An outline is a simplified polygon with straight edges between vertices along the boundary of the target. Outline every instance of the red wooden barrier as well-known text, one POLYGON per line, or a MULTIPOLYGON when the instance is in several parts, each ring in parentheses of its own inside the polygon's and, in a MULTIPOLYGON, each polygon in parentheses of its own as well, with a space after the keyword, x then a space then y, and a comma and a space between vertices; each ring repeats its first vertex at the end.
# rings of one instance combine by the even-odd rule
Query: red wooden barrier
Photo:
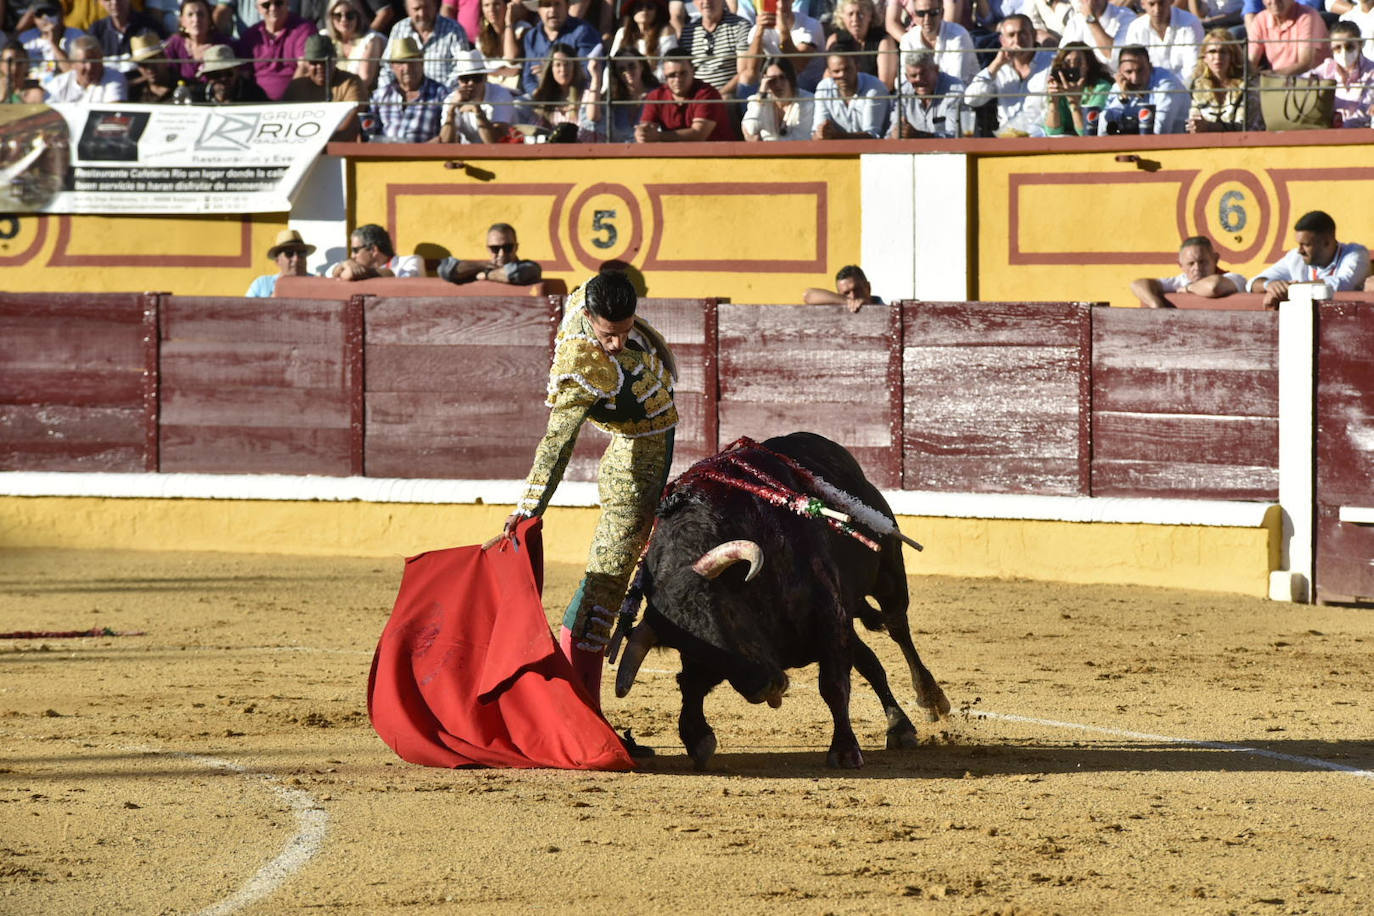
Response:
POLYGON ((887 385, 892 320, 886 308, 872 307, 853 315, 838 306, 788 306, 722 305, 719 309, 719 436, 721 446, 745 435, 758 439, 805 429, 825 435, 849 447, 875 485, 890 488, 901 487, 902 469, 892 436, 891 403, 887 385))
POLYGON ((547 411, 544 401, 550 358, 550 330, 558 321, 559 307, 556 300, 512 296, 479 300, 443 298, 369 298, 366 307, 366 471, 370 476, 475 479, 522 479, 528 471, 535 447, 546 427, 547 411))
POLYGON ((903 302, 904 486, 912 490, 1088 495, 1089 445, 1088 412, 1091 321, 1104 310, 1080 303, 965 303, 903 302))
POLYGON ((348 348, 360 335, 350 329, 350 308, 347 302, 168 297, 162 311, 161 384, 161 470, 185 472, 319 474, 345 476, 361 469, 355 453, 357 400, 362 393, 357 361, 348 348))
POLYGON ((7 470, 134 472, 157 471, 157 294, 51 294, 0 294, 0 463, 7 470))
POLYGON ((1319 601, 1374 600, 1374 525, 1339 521, 1341 507, 1374 509, 1374 312, 1369 305, 1339 302, 1320 305, 1318 315, 1316 481, 1316 596, 1319 601))
POLYGON ((340 300, 357 295, 384 297, 432 297, 497 298, 513 296, 542 296, 566 293, 566 284, 561 279, 552 279, 527 286, 515 286, 489 281, 477 281, 465 284, 453 284, 436 277, 420 278, 378 278, 348 282, 326 277, 303 276, 299 277, 281 277, 277 283, 275 297, 282 298, 340 300))
POLYGON ((1277 313, 1261 311, 1171 311, 1104 309, 1094 312, 1092 351, 1092 495, 1111 496, 1245 499, 1276 499, 1278 483, 1277 313))

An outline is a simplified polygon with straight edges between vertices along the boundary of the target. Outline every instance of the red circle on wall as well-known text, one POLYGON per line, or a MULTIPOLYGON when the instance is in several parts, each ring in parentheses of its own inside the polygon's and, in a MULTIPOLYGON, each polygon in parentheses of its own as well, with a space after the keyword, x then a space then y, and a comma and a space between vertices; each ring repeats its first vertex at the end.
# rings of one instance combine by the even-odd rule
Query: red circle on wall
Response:
POLYGON ((632 261, 640 252, 643 236, 642 213, 637 200, 628 188, 621 184, 604 182, 587 187, 574 201, 569 209, 568 226, 571 248, 578 261, 587 269, 596 270, 607 260, 632 261), (589 202, 599 196, 613 196, 624 203, 623 211, 619 208, 611 211, 597 210, 584 219, 584 211, 589 202), (583 240, 584 231, 591 246, 590 251, 583 240))
POLYGON ((1268 240, 1271 217, 1269 200, 1260 182, 1251 172, 1238 169, 1227 169, 1216 173, 1204 182, 1194 201, 1193 220, 1195 231, 1211 238, 1219 255, 1232 262, 1240 264, 1247 263, 1259 255, 1268 240), (1207 209, 1215 192, 1227 182, 1233 182, 1242 186, 1251 193, 1257 210, 1258 228, 1252 242, 1242 249, 1227 244, 1226 240, 1232 237, 1223 233, 1215 234, 1209 231, 1207 209))

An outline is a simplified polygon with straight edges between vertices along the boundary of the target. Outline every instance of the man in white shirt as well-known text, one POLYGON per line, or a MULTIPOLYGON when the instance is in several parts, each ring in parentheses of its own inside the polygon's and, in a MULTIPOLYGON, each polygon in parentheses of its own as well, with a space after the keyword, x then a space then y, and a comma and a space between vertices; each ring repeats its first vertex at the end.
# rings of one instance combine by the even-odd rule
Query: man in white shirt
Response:
POLYGON ((445 98, 443 119, 439 135, 440 142, 449 143, 497 143, 505 133, 508 125, 517 122, 517 112, 514 105, 514 95, 505 87, 487 80, 488 68, 481 51, 475 48, 460 53, 455 65, 456 89, 445 98))
POLYGON ((825 59, 816 53, 825 46, 825 33, 820 21, 793 11, 787 3, 780 3, 777 13, 758 13, 749 35, 749 45, 746 54, 759 61, 784 56, 789 58, 797 74, 797 87, 812 92, 825 74, 825 59))
POLYGON ((1129 8, 1115 5, 1105 0, 1073 0, 1075 9, 1066 23, 1059 43, 1060 47, 1074 41, 1081 42, 1094 49, 1099 59, 1108 66, 1112 66, 1113 49, 1119 36, 1123 35, 1126 28, 1135 17, 1129 8))
MULTIPOLYGON (((966 84, 970 82, 979 69, 971 36, 963 26, 943 21, 943 0, 913 0, 912 14, 917 24, 902 36, 898 46, 903 52, 927 47, 935 52, 937 65, 940 71, 966 84)), ((894 6, 898 0, 889 0, 894 6)))
POLYGON ((1143 307, 1158 308, 1173 308, 1173 304, 1164 298, 1165 294, 1185 292, 1208 298, 1221 298, 1244 290, 1247 284, 1244 276, 1231 272, 1222 272, 1219 267, 1217 254, 1210 239, 1205 236, 1195 236, 1184 240, 1179 249, 1178 260, 1182 272, 1173 277, 1156 279, 1142 278, 1132 281, 1131 288, 1143 307))
POLYGON ((1035 51, 1033 26, 1028 16, 1016 14, 1005 19, 997 26, 1001 48, 988 67, 978 72, 964 91, 964 103, 971 107, 981 107, 995 100, 997 105, 999 135, 1003 131, 1028 136, 1041 128, 1048 68, 1048 61, 1035 51))
POLYGON ((127 100, 127 87, 125 77, 115 70, 105 67, 102 58, 103 52, 99 42, 91 35, 83 35, 71 43, 71 68, 55 78, 45 88, 47 102, 99 103, 120 102, 127 100))
POLYGON ((1168 0, 1140 0, 1144 13, 1129 24, 1117 41, 1118 47, 1137 45, 1147 47, 1152 66, 1169 70, 1182 81, 1190 80, 1198 59, 1204 31, 1200 20, 1190 12, 1173 6, 1168 0))
POLYGON ((1286 301, 1289 283, 1324 280, 1335 291, 1359 290, 1369 273, 1370 255, 1365 247, 1355 243, 1338 243, 1335 237, 1336 227, 1333 218, 1322 210, 1306 212, 1294 225, 1297 247, 1250 281, 1249 291, 1265 293, 1263 304, 1267 308, 1277 308, 1280 302, 1286 301))
POLYGON ((34 6, 34 27, 18 33, 17 40, 29 54, 33 75, 43 88, 61 73, 67 69, 73 41, 88 34, 82 30, 65 24, 60 5, 53 0, 43 0, 34 6))
POLYGON ((887 87, 875 77, 858 71, 853 53, 859 49, 852 38, 842 37, 831 46, 827 62, 827 75, 818 85, 815 96, 813 140, 882 138, 884 132, 889 105, 887 87))
POLYGON ((425 276, 424 261, 417 255, 400 256, 396 254, 392 241, 386 229, 376 224, 367 224, 356 228, 350 236, 350 258, 335 265, 330 269, 330 276, 346 281, 351 281, 383 277, 407 278, 425 276))

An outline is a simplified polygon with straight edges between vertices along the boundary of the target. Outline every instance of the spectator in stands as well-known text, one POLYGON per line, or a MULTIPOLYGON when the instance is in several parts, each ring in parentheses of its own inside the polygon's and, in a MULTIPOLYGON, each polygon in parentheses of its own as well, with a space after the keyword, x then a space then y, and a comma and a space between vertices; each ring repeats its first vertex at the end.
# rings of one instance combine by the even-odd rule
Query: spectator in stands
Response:
POLYGON ((1024 6, 1022 11, 1031 18, 1037 45, 1042 47, 1063 46, 1062 35, 1074 11, 1074 3, 1070 0, 1032 0, 1024 6))
POLYGON ((1208 32, 1204 40, 1200 59, 1195 67, 1190 85, 1191 105, 1187 127, 1188 133, 1252 130, 1263 130, 1262 109, 1252 80, 1248 86, 1245 81, 1243 51, 1229 29, 1217 28, 1208 32))
POLYGON ((731 140, 737 139, 730 114, 719 92, 709 84, 696 78, 692 59, 686 47, 680 47, 664 56, 665 85, 648 93, 635 134, 636 141, 641 143, 731 140))
POLYGON ((1355 24, 1366 41, 1364 52, 1367 56, 1374 55, 1374 0, 1333 0, 1331 7, 1333 11, 1340 12, 1340 21, 1347 21, 1355 24), (1349 3, 1349 8, 1342 12, 1338 9, 1341 3, 1349 3))
POLYGON ((53 79, 46 88, 46 102, 108 103, 125 101, 127 97, 126 79, 116 70, 104 66, 100 44, 91 35, 83 35, 72 43, 70 60, 71 68, 53 79))
POLYGON ((592 142, 595 138, 595 122, 600 118, 594 96, 588 93, 587 75, 575 59, 575 50, 570 46, 556 43, 542 68, 538 85, 529 98, 526 111, 535 125, 548 133, 551 142, 592 142))
MULTIPOLYGON (((456 20, 439 15, 438 0, 405 0, 404 5, 408 17, 396 23, 391 32, 387 56, 395 61, 395 50, 399 42, 408 40, 420 49, 424 76, 447 90, 454 86, 454 64, 461 52, 473 46, 465 30, 456 20)), ((394 83, 394 68, 380 72, 378 82, 378 87, 388 87, 394 83)))
POLYGON ((608 131, 608 138, 611 142, 624 143, 634 142, 636 128, 642 117, 644 104, 647 94, 661 85, 654 73, 648 59, 627 48, 616 53, 611 59, 608 73, 609 99, 608 112, 609 126, 602 129, 608 131))
POLYGON ((292 80, 282 97, 283 102, 354 102, 356 107, 340 125, 331 139, 343 140, 356 139, 359 127, 359 113, 367 107, 368 95, 361 81, 354 75, 337 69, 335 62, 335 50, 332 41, 326 35, 316 34, 308 37, 303 52, 303 75, 292 80))
POLYGON ((154 32, 146 32, 134 37, 130 45, 130 59, 137 69, 137 78, 128 84, 128 101, 146 104, 170 103, 178 80, 170 64, 163 55, 163 44, 154 32))
MULTIPOLYGON (((927 47, 935 52, 937 66, 943 72, 967 85, 979 71, 972 38, 964 27, 956 23, 943 21, 943 0, 911 0, 911 13, 915 21, 914 27, 900 35, 899 47, 903 52, 927 47)), ((892 32, 893 13, 898 7, 896 0, 890 0, 888 7, 889 32, 892 32)), ((1031 39, 1025 47, 1034 45, 1031 39)))
POLYGON ((950 138, 973 135, 973 115, 962 104, 963 84, 938 69, 933 50, 923 48, 902 53, 905 79, 899 86, 891 117, 893 124, 890 136, 902 139, 950 138))
POLYGON ((131 0, 102 0, 102 4, 108 15, 91 24, 90 33, 100 43, 106 67, 118 70, 128 78, 137 68, 130 59, 132 37, 149 31, 161 39, 164 33, 160 19, 132 9, 131 0))
POLYGON ((425 74, 426 62, 414 38, 406 38, 392 41, 389 48, 392 79, 372 94, 370 139, 377 142, 410 143, 428 142, 438 138, 444 100, 448 93, 443 85, 425 74))
POLYGON ((1113 88, 1098 123, 1098 135, 1131 134, 1169 134, 1186 132, 1190 100, 1187 90, 1168 70, 1152 68, 1148 51, 1141 46, 1131 45, 1120 49, 1116 84, 1113 88))
POLYGON ((858 313, 864 305, 877 304, 884 304, 882 299, 873 295, 870 284, 863 270, 858 265, 848 265, 841 268, 836 275, 836 291, 809 287, 803 294, 803 302, 807 304, 827 304, 844 305, 850 313, 858 313))
POLYGON ((758 93, 750 97, 742 122, 742 132, 746 141, 803 141, 812 139, 814 120, 814 95, 797 87, 795 69, 787 58, 778 57, 766 60, 758 93))
POLYGON ((1102 63, 1112 67, 1113 49, 1135 16, 1130 7, 1117 5, 1106 0, 1073 0, 1075 10, 1066 23, 1061 36, 1060 46, 1073 42, 1080 42, 1093 49, 1102 63))
POLYGON ((279 232, 273 245, 267 252, 268 259, 276 262, 278 270, 276 274, 263 275, 256 278, 245 293, 245 297, 256 298, 273 297, 278 279, 283 276, 306 276, 306 258, 316 250, 316 246, 306 244, 297 230, 285 229, 279 232))
POLYGON ((723 98, 734 99, 740 84, 756 85, 759 60, 746 56, 751 28, 747 20, 725 9, 724 0, 697 0, 702 18, 691 22, 682 30, 679 46, 690 54, 696 78, 714 87, 723 98))
POLYGON ((881 138, 884 134, 889 106, 888 89, 875 77, 858 72, 852 53, 857 46, 847 37, 832 44, 826 62, 826 77, 818 84, 815 96, 813 139, 818 140, 881 138))
POLYGON ((1318 11, 1293 0, 1264 0, 1264 9, 1256 14, 1248 23, 1249 59, 1252 69, 1259 70, 1266 60, 1270 71, 1286 75, 1297 75, 1315 68, 1329 55, 1328 31, 1318 11))
POLYGON ((1129 24, 1118 42, 1120 46, 1139 45, 1147 48, 1152 66, 1156 69, 1167 69, 1179 80, 1187 79, 1193 72, 1199 58, 1199 48, 1205 35, 1200 19, 1188 11, 1175 6, 1168 0, 1140 0, 1143 13, 1129 24))
POLYGON ((300 74, 305 42, 316 30, 312 24, 290 12, 286 0, 257 0, 262 20, 249 28, 238 41, 236 50, 240 57, 251 62, 255 80, 271 100, 280 100, 293 77, 300 74))
POLYGON ((50 82, 60 74, 69 71, 73 42, 88 33, 79 29, 66 25, 61 8, 54 0, 38 0, 33 9, 35 27, 19 33, 16 40, 26 49, 40 86, 46 91, 50 82))
POLYGON ((1131 282, 1131 290, 1143 307, 1158 308, 1173 308, 1173 304, 1165 298, 1165 294, 1188 293, 1207 298, 1222 298, 1246 289, 1246 279, 1240 274, 1220 271, 1217 254, 1210 239, 1205 236, 1195 236, 1184 240, 1179 247, 1178 262, 1182 272, 1174 277, 1156 279, 1140 278, 1131 282))
POLYGON ((232 48, 223 45, 211 46, 204 52, 200 69, 203 85, 192 89, 194 95, 199 88, 200 101, 215 104, 258 103, 268 102, 267 96, 240 59, 235 58, 232 48))
POLYGON ((366 92, 370 93, 376 86, 387 40, 383 34, 370 28, 370 22, 359 0, 332 0, 328 8, 328 21, 326 33, 333 43, 338 69, 358 78, 366 92))
POLYGON ((229 45, 231 40, 227 34, 218 32, 214 29, 211 8, 208 0, 182 0, 179 18, 180 30, 165 42, 163 55, 171 62, 177 77, 192 86, 196 80, 201 62, 207 49, 216 45, 229 45))
POLYGON ((830 38, 831 43, 843 35, 851 38, 865 53, 858 57, 856 62, 859 72, 878 77, 886 86, 893 87, 897 79, 899 63, 898 43, 877 21, 878 16, 872 0, 839 0, 836 6, 833 22, 834 30, 830 38))
MULTIPOLYGON (((757 60, 783 56, 792 60, 799 88, 814 89, 824 74, 824 59, 814 56, 815 52, 825 45, 825 35, 819 21, 798 15, 791 10, 789 3, 780 1, 777 12, 759 12, 749 35, 749 43, 745 53, 755 62, 751 67, 751 72, 757 72, 757 60)), ((857 67, 859 60, 857 56, 854 61, 857 67)), ((751 76, 749 83, 755 82, 751 76)))
POLYGON ((518 121, 514 96, 506 87, 489 82, 487 64, 480 51, 475 48, 465 52, 457 65, 457 87, 445 100, 443 118, 440 131, 440 141, 447 143, 499 143, 506 135, 510 125, 518 121))
POLYGON ((1297 245, 1280 260, 1249 281, 1248 291, 1265 293, 1263 303, 1266 308, 1274 308, 1287 299, 1288 287, 1293 283, 1323 280, 1335 291, 1360 290, 1369 273, 1370 263, 1369 251, 1357 243, 1339 243, 1336 239, 1336 224, 1325 211, 1310 211, 1299 218, 1294 227, 1297 245))
POLYGON ((486 244, 490 257, 473 259, 444 258, 436 272, 439 277, 456 284, 487 280, 507 284, 525 286, 539 282, 542 278, 542 269, 537 262, 519 259, 518 254, 518 243, 516 231, 510 224, 497 222, 487 230, 486 244))
POLYGON ((1358 27, 1350 21, 1338 21, 1330 30, 1332 55, 1308 75, 1335 80, 1334 118, 1333 127, 1369 127, 1371 123, 1371 112, 1374 108, 1374 62, 1363 55, 1361 38, 1358 27))
POLYGON ((1046 136, 1091 136, 1097 134, 1097 122, 1104 107, 1113 84, 1110 73, 1090 48, 1079 41, 1061 46, 1052 63, 1046 81, 1047 98, 1044 109, 1043 128, 1046 136))
POLYGON ((0 50, 0 104, 9 103, 39 103, 43 101, 43 91, 36 80, 30 76, 30 59, 23 45, 16 43, 11 43, 0 50))
POLYGON ((1033 28, 1028 17, 1018 14, 1006 18, 998 27, 1001 48, 990 64, 976 75, 964 92, 965 105, 980 107, 996 100, 999 134, 1027 136, 1040 130, 1049 63, 1037 55, 1033 45, 1033 28))
POLYGON ((1246 0, 1187 0, 1187 9, 1200 20, 1205 30, 1219 29, 1224 28, 1229 29, 1239 25, 1244 21, 1243 10, 1246 0))
POLYGON ((615 34, 610 47, 610 55, 614 56, 624 49, 647 58, 657 78, 662 79, 662 56, 679 45, 677 36, 668 20, 667 4, 658 0, 635 0, 625 4, 620 26, 615 34))
POLYGON ((517 60, 506 58, 505 35, 509 32, 515 36, 515 49, 522 47, 524 35, 532 26, 525 15, 527 7, 519 0, 482 0, 482 13, 477 34, 474 38, 475 46, 482 52, 490 70, 488 80, 514 92, 519 92, 521 69, 517 60))
MULTIPOLYGON (((329 276, 345 281, 353 281, 382 277, 411 278, 425 276, 424 261, 417 255, 400 256, 396 254, 391 238, 386 229, 376 224, 366 224, 356 228, 350 236, 350 258, 335 265, 329 270, 329 276)), ((421 71, 421 59, 416 47, 415 66, 418 74, 417 79, 426 79, 421 71)))
MULTIPOLYGON (((603 53, 603 40, 597 30, 582 20, 569 15, 568 0, 539 0, 538 10, 539 24, 525 32, 519 40, 514 30, 508 28, 504 37, 506 58, 510 60, 525 59, 520 85, 521 90, 526 94, 533 93, 539 84, 542 63, 549 55, 554 44, 563 44, 572 48, 579 67, 591 77, 596 75, 590 64, 603 53)), ((588 79, 593 85, 599 81, 588 79)))

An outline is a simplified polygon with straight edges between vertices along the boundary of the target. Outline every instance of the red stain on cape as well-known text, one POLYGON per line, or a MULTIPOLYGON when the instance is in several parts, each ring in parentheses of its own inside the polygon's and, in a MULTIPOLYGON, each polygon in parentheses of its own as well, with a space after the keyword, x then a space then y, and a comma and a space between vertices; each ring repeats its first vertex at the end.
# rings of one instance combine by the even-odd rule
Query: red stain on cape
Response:
POLYGON ((428 552, 407 560, 396 604, 378 644, 368 685, 368 712, 375 731, 405 761, 428 766, 543 767, 573 769, 628 770, 635 766, 618 737, 594 707, 551 634, 542 608, 542 552, 541 519, 531 519, 520 526, 518 550, 505 543, 484 551, 474 546, 428 552))

